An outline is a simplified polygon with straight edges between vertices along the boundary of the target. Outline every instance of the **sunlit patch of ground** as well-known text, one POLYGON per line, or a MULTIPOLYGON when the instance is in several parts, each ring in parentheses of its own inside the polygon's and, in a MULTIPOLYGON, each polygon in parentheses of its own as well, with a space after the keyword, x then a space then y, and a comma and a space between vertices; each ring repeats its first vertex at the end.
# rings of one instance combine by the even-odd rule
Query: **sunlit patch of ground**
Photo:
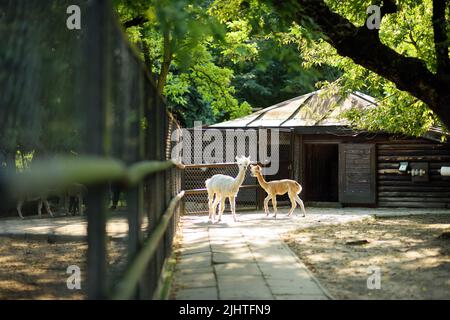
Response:
MULTIPOLYGON (((10 239, 5 237, 0 237, 0 299, 85 299, 86 259, 87 245, 83 242, 48 243, 47 241, 10 239), (78 265, 81 270, 81 290, 68 290, 66 281, 70 274, 65 273, 69 265, 78 265)), ((124 265, 126 254, 124 244, 117 242, 109 242, 108 247, 108 259, 111 278, 115 278, 124 265)))
POLYGON ((291 248, 316 276, 332 295, 339 299, 450 299, 450 239, 442 239, 438 236, 450 229, 450 215, 423 215, 418 216, 377 218, 337 225, 326 225, 298 230, 286 235, 284 239, 291 248), (370 266, 380 267, 381 275, 381 289, 370 290, 367 288, 368 270, 370 266), (368 244, 356 245, 346 244, 348 241, 367 240, 368 244))

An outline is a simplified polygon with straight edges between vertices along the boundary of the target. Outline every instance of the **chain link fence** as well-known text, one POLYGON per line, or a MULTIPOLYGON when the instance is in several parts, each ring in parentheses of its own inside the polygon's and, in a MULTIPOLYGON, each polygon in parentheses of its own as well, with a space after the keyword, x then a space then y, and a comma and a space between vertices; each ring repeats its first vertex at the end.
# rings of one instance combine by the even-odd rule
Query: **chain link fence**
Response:
MULTIPOLYGON (((205 184, 206 180, 216 174, 222 174, 236 177, 238 173, 238 167, 234 160, 236 156, 249 155, 253 161, 263 164, 271 164, 272 160, 279 167, 275 174, 264 176, 268 181, 272 180, 288 178, 292 177, 291 140, 292 135, 290 131, 282 131, 278 129, 190 129, 184 131, 182 150, 182 160, 186 167, 183 173, 182 188, 185 192, 184 205, 186 214, 203 214, 208 212, 208 199, 205 184), (272 139, 272 134, 276 134, 278 138, 272 139)), ((257 179, 251 176, 249 169, 236 199, 236 210, 257 210, 262 208, 262 203, 265 193, 259 186, 257 179)), ((228 201, 224 212, 231 212, 228 201)), ((279 197, 280 202, 288 200, 287 196, 279 197)))

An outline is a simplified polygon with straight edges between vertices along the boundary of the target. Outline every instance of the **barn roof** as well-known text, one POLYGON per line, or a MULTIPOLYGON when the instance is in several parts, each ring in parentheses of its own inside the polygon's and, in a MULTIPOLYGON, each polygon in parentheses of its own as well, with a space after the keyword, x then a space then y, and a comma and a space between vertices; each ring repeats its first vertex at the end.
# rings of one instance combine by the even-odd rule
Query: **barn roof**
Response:
POLYGON ((376 106, 376 102, 374 98, 359 92, 355 92, 343 97, 337 94, 331 94, 323 90, 319 90, 284 101, 251 114, 240 118, 212 125, 209 127, 218 128, 235 128, 268 127, 284 127, 288 128, 297 127, 347 127, 351 124, 343 115, 344 112, 353 108, 364 109, 376 106))

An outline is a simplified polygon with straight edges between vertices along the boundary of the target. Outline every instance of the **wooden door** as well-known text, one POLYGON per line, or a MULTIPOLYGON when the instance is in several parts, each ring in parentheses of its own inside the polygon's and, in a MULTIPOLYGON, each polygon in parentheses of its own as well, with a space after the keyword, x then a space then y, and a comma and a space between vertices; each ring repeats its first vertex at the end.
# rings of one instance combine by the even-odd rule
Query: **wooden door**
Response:
POLYGON ((354 204, 376 204, 376 149, 374 144, 339 144, 339 200, 341 203, 354 204))
POLYGON ((305 144, 305 164, 306 168, 305 175, 305 180, 303 186, 305 191, 301 194, 307 202, 339 202, 339 186, 338 182, 339 170, 338 165, 339 153, 338 144, 305 144))

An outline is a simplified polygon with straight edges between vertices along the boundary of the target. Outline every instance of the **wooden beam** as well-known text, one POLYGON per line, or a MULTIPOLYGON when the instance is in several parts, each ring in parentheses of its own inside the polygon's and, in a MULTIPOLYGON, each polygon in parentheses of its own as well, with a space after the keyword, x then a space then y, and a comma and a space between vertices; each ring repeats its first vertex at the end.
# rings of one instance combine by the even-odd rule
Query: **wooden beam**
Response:
POLYGON ((403 208, 401 207, 408 208, 448 208, 449 204, 439 202, 435 203, 415 202, 403 202, 399 201, 393 202, 389 202, 379 201, 378 204, 379 207, 397 207, 403 208))

